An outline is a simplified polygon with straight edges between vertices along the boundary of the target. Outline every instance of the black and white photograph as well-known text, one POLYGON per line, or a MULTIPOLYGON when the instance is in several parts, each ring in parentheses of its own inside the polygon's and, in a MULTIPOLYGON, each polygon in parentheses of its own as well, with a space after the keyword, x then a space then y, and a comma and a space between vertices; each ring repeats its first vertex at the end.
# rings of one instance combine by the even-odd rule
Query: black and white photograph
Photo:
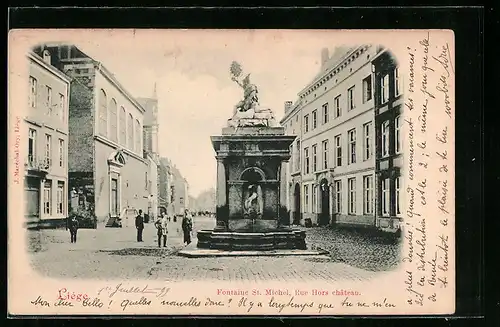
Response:
POLYGON ((11 151, 9 186, 13 188, 9 204, 15 203, 16 215, 9 214, 9 247, 23 263, 12 264, 8 273, 17 275, 19 287, 29 279, 33 289, 28 298, 16 299, 22 312, 57 313, 132 314, 208 312, 255 314, 320 314, 451 313, 454 309, 454 209, 453 158, 454 98, 453 36, 440 31, 198 30, 27 30, 10 34, 10 82, 9 122, 11 151))

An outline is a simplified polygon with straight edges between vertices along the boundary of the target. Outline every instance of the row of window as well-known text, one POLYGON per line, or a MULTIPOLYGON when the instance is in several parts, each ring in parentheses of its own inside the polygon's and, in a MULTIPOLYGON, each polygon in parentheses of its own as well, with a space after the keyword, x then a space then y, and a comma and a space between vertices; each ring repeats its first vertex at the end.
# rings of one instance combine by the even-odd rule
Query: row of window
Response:
MULTIPOLYGON (((318 110, 314 109, 311 113, 304 116, 304 134, 317 128, 318 124, 318 110)), ((380 78, 380 94, 381 104, 386 103, 389 99, 389 72, 380 78)), ((372 87, 372 78, 371 75, 362 80, 362 85, 363 89, 362 98, 363 104, 371 100, 373 96, 372 87)), ((355 85, 347 89, 347 111, 350 111, 356 108, 356 89, 355 85)), ((333 99, 334 113, 334 119, 338 118, 342 116, 343 109, 342 102, 342 95, 338 95, 333 99)), ((395 96, 399 96, 402 91, 402 80, 401 80, 398 67, 396 67, 394 71, 394 88, 395 96)), ((322 105, 321 120, 322 124, 327 124, 330 119, 329 104, 328 102, 322 105)), ((289 124, 293 125, 293 120, 289 124)))
MULTIPOLYGON (((45 85, 44 89, 44 105, 46 110, 45 114, 49 117, 55 115, 63 122, 66 120, 65 113, 66 108, 65 95, 60 93, 58 97, 58 102, 54 103, 52 89, 49 85, 45 85)), ((29 101, 29 107, 34 108, 38 107, 39 88, 37 79, 31 75, 29 78, 30 89, 28 103, 29 101)))
MULTIPOLYGON (((383 158, 389 156, 390 154, 391 137, 390 132, 390 120, 385 120, 381 125, 381 157, 383 158)), ((401 127, 401 116, 397 116, 394 120, 394 154, 400 154, 402 150, 401 127)))
MULTIPOLYGON (((341 180, 334 181, 334 213, 341 214, 347 213, 347 214, 353 215, 357 214, 356 182, 356 178, 349 178, 347 181, 347 212, 344 210, 343 203, 343 186, 341 180)), ((372 215, 374 212, 374 178, 372 175, 363 176, 363 214, 368 215, 372 215)), ((383 179, 381 185, 381 214, 384 216, 390 216, 390 179, 383 179)), ((315 213, 317 208, 318 185, 313 184, 311 185, 304 185, 304 201, 306 212, 309 212, 309 190, 311 187, 312 195, 312 212, 315 213)), ((401 198, 401 192, 400 177, 398 177, 394 180, 395 186, 395 208, 397 216, 401 214, 400 204, 401 198)))
MULTIPOLYGON (((318 165, 318 144, 311 145, 311 148, 307 147, 304 148, 304 174, 308 174, 312 172, 329 168, 329 140, 327 139, 322 141, 321 146, 322 162, 318 165), (312 170, 310 159, 312 155, 312 170)), ((363 148, 362 156, 364 161, 372 158, 374 145, 372 131, 372 123, 370 122, 363 125, 363 132, 362 136, 363 148)), ((357 160, 356 146, 357 148, 357 131, 355 127, 347 132, 348 152, 347 164, 355 164, 357 160)), ((390 133, 390 122, 387 120, 381 124, 381 156, 385 157, 389 155, 390 144, 391 140, 390 133)), ((334 167, 339 167, 343 165, 342 134, 334 136, 334 167)), ((398 154, 402 151, 401 126, 401 118, 399 116, 395 118, 394 125, 395 132, 394 135, 394 145, 395 153, 398 154)), ((300 141, 296 142, 296 150, 292 158, 292 164, 297 172, 300 168, 300 156, 299 152, 300 146, 300 141)))
MULTIPOLYGON (((318 166, 317 153, 317 144, 312 145, 311 149, 312 155, 312 170, 311 172, 310 157, 310 151, 309 147, 304 147, 304 174, 307 174, 318 171, 320 169, 329 169, 329 164, 328 160, 329 156, 329 140, 324 140, 322 143, 322 161, 321 166, 318 166)), ((363 160, 369 160, 372 156, 373 142, 372 127, 372 123, 370 122, 363 125, 363 160)), ((356 129, 352 129, 347 132, 348 139, 348 164, 352 164, 356 163, 357 157, 356 148, 357 136, 356 129)), ((334 166, 338 167, 342 166, 343 157, 342 154, 342 135, 340 134, 334 137, 334 166)))
POLYGON ((65 213, 66 194, 65 189, 65 185, 63 181, 57 181, 56 199, 56 203, 55 212, 54 211, 52 200, 52 196, 53 180, 45 180, 43 187, 43 197, 42 201, 43 205, 43 211, 44 215, 51 215, 55 214, 60 215, 64 215, 65 213))
MULTIPOLYGON (((317 128, 318 124, 318 110, 314 109, 310 115, 306 114, 304 117, 304 133, 306 133, 317 128)), ((371 87, 371 75, 363 81, 363 102, 370 101, 372 96, 371 87)), ((355 109, 356 105, 355 86, 353 86, 348 89, 347 94, 347 110, 349 111, 355 109)), ((342 116, 342 97, 343 96, 339 95, 334 98, 334 118, 338 118, 342 116)), ((322 105, 322 124, 327 124, 330 119, 329 103, 328 102, 322 105)))
MULTIPOLYGON (((39 159, 37 151, 37 130, 29 128, 28 149, 28 160, 30 164, 34 164, 38 162, 39 159)), ((44 144, 43 162, 48 168, 52 167, 53 163, 53 140, 51 134, 45 133, 44 144)), ((65 167, 65 155, 66 151, 65 146, 65 140, 60 138, 59 137, 57 145, 57 165, 60 167, 65 167)))
MULTIPOLYGON (((382 105, 389 101, 390 92, 389 89, 390 84, 389 71, 387 73, 380 77, 380 104, 382 105)), ((394 69, 393 79, 394 83, 394 97, 401 95, 403 90, 402 79, 399 70, 399 66, 394 69)))
MULTIPOLYGON (((391 193, 390 180, 391 179, 387 178, 382 180, 381 187, 381 214, 384 216, 390 216, 390 205, 391 193)), ((395 186, 394 184, 395 194, 395 215, 401 215, 400 198, 401 194, 400 193, 401 185, 400 176, 394 179, 395 186)))
POLYGON ((98 114, 99 119, 98 124, 98 133, 114 142, 118 143, 138 153, 142 153, 142 147, 141 143, 142 137, 142 127, 140 122, 138 119, 134 119, 131 113, 126 114, 126 109, 122 105, 118 113, 117 103, 115 99, 112 97, 108 103, 106 92, 101 88, 99 95, 98 114))

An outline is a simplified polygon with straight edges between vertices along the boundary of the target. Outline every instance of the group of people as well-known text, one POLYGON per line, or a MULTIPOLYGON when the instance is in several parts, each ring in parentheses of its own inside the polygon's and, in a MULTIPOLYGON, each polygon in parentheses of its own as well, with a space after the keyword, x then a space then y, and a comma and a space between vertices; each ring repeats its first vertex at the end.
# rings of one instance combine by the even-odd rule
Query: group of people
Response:
MULTIPOLYGON (((161 212, 154 225, 157 230, 158 243, 158 247, 166 247, 167 242, 168 230, 168 225, 171 220, 170 216, 164 212, 161 212)), ((185 245, 189 245, 191 243, 192 221, 192 216, 190 212, 186 209, 184 213, 182 221, 181 226, 183 233, 183 241, 185 245)), ((144 217, 142 211, 143 210, 139 210, 139 214, 136 218, 135 224, 137 231, 137 242, 143 242, 142 235, 144 228, 144 217)), ((176 222, 176 217, 174 216, 172 221, 176 222)))
MULTIPOLYGON (((158 243, 158 247, 166 247, 168 230, 168 225, 172 218, 163 211, 153 225, 157 228, 158 243)), ((183 233, 183 241, 185 245, 189 245, 191 242, 191 234, 193 226, 192 215, 186 208, 182 221, 181 226, 183 233)), ((143 242, 144 218, 143 210, 139 210, 139 214, 136 216, 135 225, 137 232, 137 242, 143 242)), ((77 239, 77 232, 79 228, 79 223, 75 215, 68 220, 68 227, 70 234, 71 243, 76 243, 77 239)), ((176 222, 176 216, 173 217, 173 222, 176 222)))

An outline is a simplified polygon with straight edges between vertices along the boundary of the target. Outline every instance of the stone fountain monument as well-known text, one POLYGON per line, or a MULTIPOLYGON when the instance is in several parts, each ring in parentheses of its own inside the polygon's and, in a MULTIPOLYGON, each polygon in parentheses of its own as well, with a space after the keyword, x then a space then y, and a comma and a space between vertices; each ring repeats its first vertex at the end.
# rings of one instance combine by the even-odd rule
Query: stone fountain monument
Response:
POLYGON ((306 249, 305 232, 290 228, 286 199, 287 190, 285 164, 291 157, 289 147, 296 137, 286 135, 283 127, 278 126, 272 110, 260 107, 257 87, 250 83, 250 73, 240 81, 242 70, 238 63, 233 62, 230 69, 231 79, 244 89, 244 99, 235 106, 233 116, 222 130, 221 135, 211 137, 217 160, 217 174, 216 197, 217 202, 216 223, 214 230, 202 230, 197 233, 198 242, 196 247, 204 249, 233 250, 251 250, 306 249))

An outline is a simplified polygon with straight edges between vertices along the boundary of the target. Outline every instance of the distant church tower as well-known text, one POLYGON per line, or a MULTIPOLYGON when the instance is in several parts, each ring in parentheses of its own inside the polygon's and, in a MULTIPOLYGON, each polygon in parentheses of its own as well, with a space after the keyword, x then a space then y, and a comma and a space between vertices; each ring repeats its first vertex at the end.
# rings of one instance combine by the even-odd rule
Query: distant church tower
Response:
POLYGON ((158 108, 157 85, 155 81, 152 96, 148 98, 137 98, 138 102, 143 106, 146 111, 144 117, 144 150, 158 155, 158 133, 159 127, 158 108))
POLYGON ((157 83, 155 82, 154 84, 153 95, 151 100, 152 104, 152 116, 153 114, 152 121, 151 142, 151 152, 158 154, 158 130, 159 126, 158 119, 158 108, 157 87, 157 83))

